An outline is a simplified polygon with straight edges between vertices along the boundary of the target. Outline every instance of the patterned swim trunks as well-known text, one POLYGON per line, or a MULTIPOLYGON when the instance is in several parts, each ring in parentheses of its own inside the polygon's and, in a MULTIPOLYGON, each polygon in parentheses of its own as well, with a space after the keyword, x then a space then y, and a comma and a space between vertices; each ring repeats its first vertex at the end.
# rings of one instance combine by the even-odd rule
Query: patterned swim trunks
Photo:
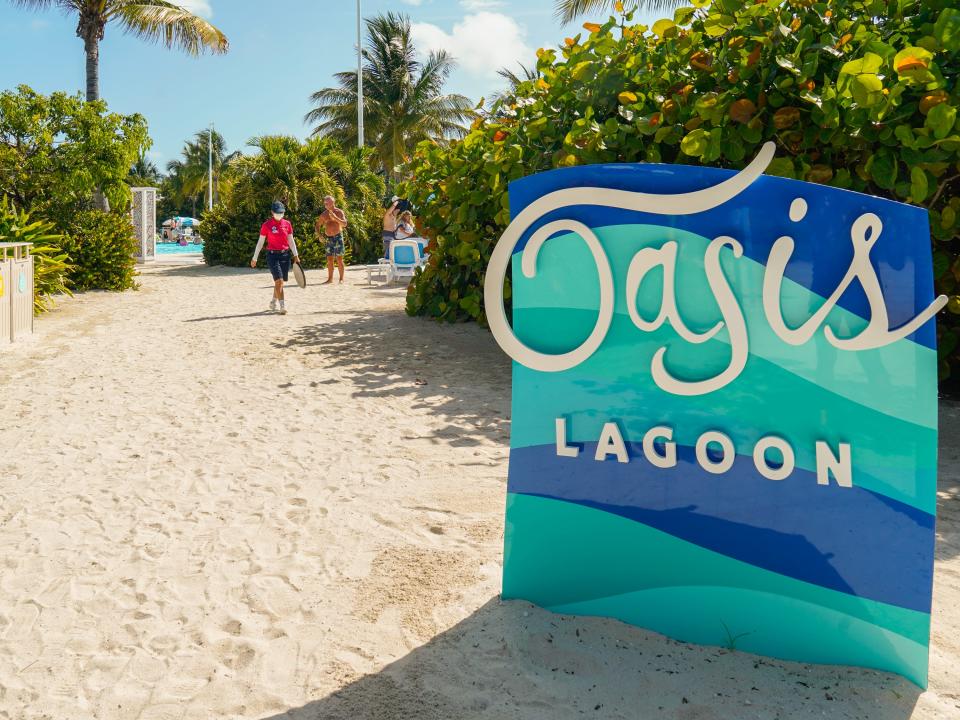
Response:
POLYGON ((333 257, 342 256, 344 253, 344 242, 342 234, 330 237, 327 237, 326 248, 326 254, 333 257))

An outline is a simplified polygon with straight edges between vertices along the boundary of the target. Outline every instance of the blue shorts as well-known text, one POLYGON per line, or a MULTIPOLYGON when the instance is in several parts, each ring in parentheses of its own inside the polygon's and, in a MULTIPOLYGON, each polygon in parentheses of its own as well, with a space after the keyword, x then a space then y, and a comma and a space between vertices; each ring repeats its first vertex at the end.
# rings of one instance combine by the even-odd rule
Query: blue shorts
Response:
POLYGON ((395 238, 395 231, 382 230, 382 239, 383 243, 384 253, 383 257, 389 259, 389 248, 391 243, 395 238))
POLYGON ((344 253, 344 242, 342 234, 338 234, 338 235, 326 238, 326 252, 327 256, 342 256, 344 253))
POLYGON ((291 259, 291 254, 289 250, 276 251, 272 250, 267 250, 267 256, 268 266, 272 276, 275 281, 281 279, 287 282, 291 259))

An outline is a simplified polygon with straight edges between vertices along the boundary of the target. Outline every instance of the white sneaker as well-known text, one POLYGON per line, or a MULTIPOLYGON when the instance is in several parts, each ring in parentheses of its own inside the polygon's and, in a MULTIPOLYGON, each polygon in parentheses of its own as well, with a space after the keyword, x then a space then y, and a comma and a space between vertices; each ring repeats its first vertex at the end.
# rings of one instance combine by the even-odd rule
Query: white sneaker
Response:
POLYGON ((272 312, 277 310, 277 303, 275 299, 274 299, 270 301, 269 308, 271 312, 272 312))
POLYGON ((279 314, 283 315, 287 315, 287 310, 283 304, 280 304, 279 314))

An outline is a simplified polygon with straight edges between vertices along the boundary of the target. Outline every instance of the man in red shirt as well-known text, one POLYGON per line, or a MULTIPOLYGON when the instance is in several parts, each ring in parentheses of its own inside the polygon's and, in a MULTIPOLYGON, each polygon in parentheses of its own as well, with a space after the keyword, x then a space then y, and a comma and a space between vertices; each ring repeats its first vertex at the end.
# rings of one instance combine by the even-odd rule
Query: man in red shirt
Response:
POLYGON ((294 237, 292 224, 284 218, 285 210, 284 204, 278 201, 272 204, 272 218, 262 224, 257 246, 251 262, 251 269, 257 266, 257 258, 266 242, 268 266, 274 281, 273 298, 270 303, 270 310, 275 311, 279 300, 280 314, 286 314, 284 291, 284 283, 287 279, 291 260, 298 263, 299 259, 294 237))

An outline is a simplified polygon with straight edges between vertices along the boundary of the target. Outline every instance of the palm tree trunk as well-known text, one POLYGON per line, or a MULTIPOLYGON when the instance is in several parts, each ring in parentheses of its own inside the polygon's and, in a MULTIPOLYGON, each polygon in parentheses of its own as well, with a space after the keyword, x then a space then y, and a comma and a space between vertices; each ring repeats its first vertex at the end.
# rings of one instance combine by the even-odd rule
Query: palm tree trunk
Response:
POLYGON ((84 41, 86 57, 86 101, 92 102, 100 99, 99 78, 99 40, 95 37, 85 37, 84 41))
MULTIPOLYGON (((103 21, 98 18, 81 15, 76 34, 83 40, 86 58, 86 102, 92 102, 100 99, 99 78, 99 43, 103 35, 103 21)), ((94 191, 92 200, 95 207, 104 212, 110 212, 109 202, 98 187, 94 191)))

